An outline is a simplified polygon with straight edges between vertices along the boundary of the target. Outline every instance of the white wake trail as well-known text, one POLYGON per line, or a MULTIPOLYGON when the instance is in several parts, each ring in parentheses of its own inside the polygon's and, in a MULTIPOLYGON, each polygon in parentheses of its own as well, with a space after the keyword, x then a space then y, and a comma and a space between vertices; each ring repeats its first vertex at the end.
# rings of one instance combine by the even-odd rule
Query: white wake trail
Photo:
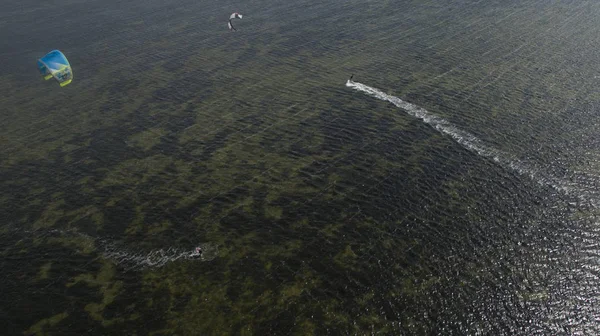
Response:
POLYGON ((215 259, 218 255, 218 246, 209 242, 197 244, 193 249, 189 249, 178 247, 170 247, 162 249, 146 250, 134 250, 125 247, 121 244, 109 239, 93 237, 75 230, 46 229, 32 230, 27 230, 15 229, 8 232, 12 234, 19 233, 24 233, 30 236, 52 240, 53 238, 72 237, 79 238, 79 241, 73 239, 73 244, 85 250, 95 251, 102 257, 127 270, 137 270, 162 267, 169 263, 179 260, 208 261, 215 259))
POLYGON ((137 253, 125 250, 113 244, 107 244, 104 248, 103 257, 109 259, 128 270, 161 267, 168 263, 176 261, 180 259, 189 260, 209 261, 214 259, 218 253, 217 247, 209 243, 199 244, 194 250, 186 250, 172 247, 165 249, 155 250, 143 253, 139 252, 137 253))
POLYGON ((583 196, 590 193, 585 191, 580 186, 572 182, 563 180, 544 173, 533 165, 517 159, 499 150, 490 147, 483 144, 481 140, 469 133, 461 130, 446 120, 432 114, 425 109, 394 96, 385 93, 378 89, 356 82, 348 80, 346 86, 374 97, 381 100, 389 102, 400 108, 410 115, 421 120, 441 133, 449 136, 454 140, 465 148, 483 157, 489 158, 501 166, 528 176, 533 180, 540 184, 549 186, 563 193, 577 198, 584 202, 592 205, 598 207, 593 198, 583 196))

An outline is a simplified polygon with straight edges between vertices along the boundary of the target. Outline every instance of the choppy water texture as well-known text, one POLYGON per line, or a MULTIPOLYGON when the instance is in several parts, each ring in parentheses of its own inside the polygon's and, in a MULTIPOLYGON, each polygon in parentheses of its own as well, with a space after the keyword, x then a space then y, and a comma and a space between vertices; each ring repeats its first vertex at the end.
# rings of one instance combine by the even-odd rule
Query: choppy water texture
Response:
POLYGON ((599 83, 600 79, 600 2, 583 0, 469 1, 244 1, 61 1, 51 3, 35 1, 0 2, 0 214, 0 319, 7 334, 60 335, 218 335, 222 334, 291 335, 386 334, 395 335, 588 335, 600 333, 600 229, 599 83), (74 70, 74 82, 65 88, 41 79, 35 67, 36 59, 56 47, 66 54, 74 70), (227 18, 234 10, 243 14, 235 33, 227 31, 227 18))

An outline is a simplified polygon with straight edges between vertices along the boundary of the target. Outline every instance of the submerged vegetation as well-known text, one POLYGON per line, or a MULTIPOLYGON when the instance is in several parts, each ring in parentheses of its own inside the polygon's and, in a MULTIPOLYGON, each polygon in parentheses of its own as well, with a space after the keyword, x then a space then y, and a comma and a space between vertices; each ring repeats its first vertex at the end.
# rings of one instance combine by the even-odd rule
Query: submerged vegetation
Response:
MULTIPOLYGON (((115 31, 102 31, 90 39, 68 47, 72 67, 79 67, 77 81, 61 90, 9 76, 0 76, 0 88, 8 89, 0 102, 9 108, 1 130, 0 201, 3 282, 5 314, 11 317, 9 333, 44 334, 86 333, 105 334, 296 334, 301 335, 385 333, 425 334, 438 331, 497 331, 496 321, 484 319, 476 298, 503 301, 498 304, 538 306, 551 297, 547 290, 523 285, 520 276, 542 283, 547 274, 530 274, 518 263, 536 248, 561 240, 549 227, 568 225, 570 212, 552 205, 570 197, 476 155, 389 104, 345 89, 343 83, 351 72, 388 90, 441 116, 516 157, 531 152, 536 143, 557 144, 557 155, 575 155, 563 140, 553 140, 557 126, 533 131, 536 119, 558 124, 570 112, 586 133, 586 116, 561 104, 566 95, 585 101, 597 99, 596 93, 582 89, 567 75, 575 67, 563 63, 567 46, 556 45, 545 24, 553 20, 575 24, 575 19, 549 9, 532 14, 536 1, 508 6, 481 3, 469 8, 458 3, 410 2, 402 10, 392 3, 350 3, 342 8, 322 3, 278 4, 272 8, 267 1, 250 1, 256 14, 244 16, 244 29, 232 34, 190 10, 209 5, 185 1, 175 8, 150 1, 138 15, 134 6, 123 10, 123 18, 133 14, 136 20, 113 21, 115 31), (125 267, 123 256, 142 256, 173 248, 180 254, 201 244, 206 247, 204 258, 181 258, 157 267, 125 267), (271 18, 290 10, 299 18, 274 23, 271 18), (532 56, 554 50, 541 64, 532 56), (481 19, 483 14, 496 26, 493 30, 481 19), (104 54, 102 59, 88 59, 86 55, 104 54), (504 36, 521 35, 523 43, 504 36), (259 14, 265 6, 275 15, 259 14), (470 314, 481 324, 471 325, 470 314), (535 229, 522 223, 540 223, 535 229), (553 71, 530 71, 537 67, 553 71)), ((585 2, 576 12, 590 20, 599 6, 585 2)), ((591 34, 582 33, 573 44, 596 40, 591 34)), ((576 27, 558 31, 561 36, 574 36, 576 27)), ((542 163, 547 158, 542 150, 531 157, 542 163)), ((574 61, 599 56, 583 51, 574 61)), ((212 12, 224 9, 210 4, 212 12)))

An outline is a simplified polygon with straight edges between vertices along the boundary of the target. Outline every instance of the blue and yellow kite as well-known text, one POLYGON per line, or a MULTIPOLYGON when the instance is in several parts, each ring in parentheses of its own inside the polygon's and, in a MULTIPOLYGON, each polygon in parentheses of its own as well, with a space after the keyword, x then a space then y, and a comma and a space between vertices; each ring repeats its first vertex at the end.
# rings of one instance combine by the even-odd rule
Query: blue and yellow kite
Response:
POLYGON ((73 73, 70 65, 63 53, 58 50, 53 50, 37 61, 37 65, 40 72, 44 77, 47 80, 53 77, 58 81, 61 87, 67 85, 72 81, 73 77, 73 73))

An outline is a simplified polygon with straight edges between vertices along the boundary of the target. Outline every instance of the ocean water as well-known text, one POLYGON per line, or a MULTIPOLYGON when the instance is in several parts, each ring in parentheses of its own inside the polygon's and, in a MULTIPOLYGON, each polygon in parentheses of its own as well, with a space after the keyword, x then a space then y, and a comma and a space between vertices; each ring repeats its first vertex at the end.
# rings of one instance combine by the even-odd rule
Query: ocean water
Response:
POLYGON ((0 2, 0 268, 0 320, 8 335, 229 335, 587 335, 600 333, 600 229, 599 81, 600 3, 594 0, 464 1, 245 1, 75 1, 59 0, 51 2, 0 2), (74 81, 64 88, 39 76, 35 61, 52 49, 61 49, 73 67, 74 81), (227 28, 227 19, 234 10, 244 15, 232 33, 227 28))

